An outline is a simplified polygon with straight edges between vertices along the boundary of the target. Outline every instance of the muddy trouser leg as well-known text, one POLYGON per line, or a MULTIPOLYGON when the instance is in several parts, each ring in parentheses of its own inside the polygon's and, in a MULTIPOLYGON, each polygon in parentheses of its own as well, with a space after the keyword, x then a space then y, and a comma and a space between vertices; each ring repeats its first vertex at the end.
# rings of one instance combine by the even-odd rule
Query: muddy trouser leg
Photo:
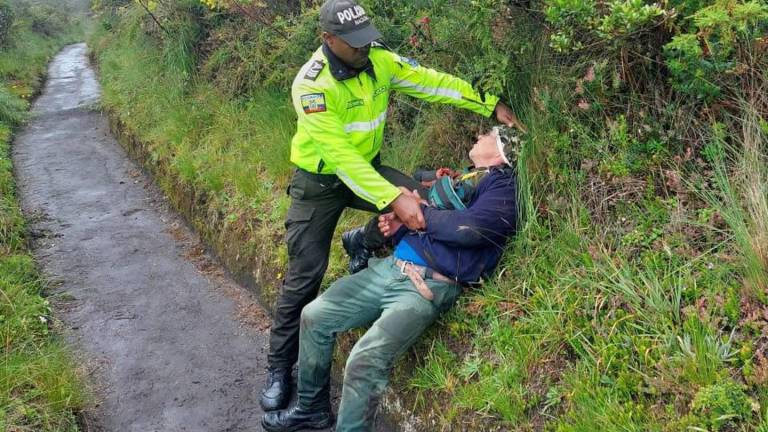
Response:
POLYGON ((434 294, 434 299, 430 301, 423 298, 416 290, 409 278, 403 276, 391 257, 377 265, 377 271, 383 274, 380 280, 385 281, 384 289, 381 293, 381 315, 353 348, 346 363, 342 396, 337 422, 337 432, 372 431, 379 400, 387 387, 391 370, 395 360, 413 344, 429 325, 433 323, 441 313, 449 309, 455 302, 461 289, 458 285, 429 279, 425 281, 434 294))
MULTIPOLYGON (((405 187, 409 190, 417 190, 422 197, 425 198, 428 190, 420 182, 398 170, 387 166, 380 166, 376 169, 385 179, 396 186, 401 186, 405 187)), ((378 219, 374 216, 365 226, 363 240, 365 247, 371 250, 377 250, 386 244, 386 239, 381 233, 378 228, 378 219)), ((357 197, 350 203, 350 207, 378 213, 379 211, 371 204, 357 197)), ((387 208, 383 212, 388 212, 392 210, 387 208)))
POLYGON ((316 297, 327 266, 331 241, 339 217, 349 201, 351 192, 334 176, 313 177, 297 170, 292 179, 290 189, 291 201, 286 220, 286 238, 289 258, 288 269, 282 285, 276 307, 274 320, 270 333, 270 348, 268 356, 268 364, 272 367, 292 367, 298 358, 299 320, 302 308, 316 297))
POLYGON ((331 362, 337 334, 348 329, 368 325, 380 315, 381 294, 380 283, 386 282, 374 268, 367 268, 356 274, 344 277, 334 282, 326 291, 304 308, 301 315, 298 382, 297 383, 298 402, 301 407, 309 410, 322 409, 327 406, 329 395, 331 362))

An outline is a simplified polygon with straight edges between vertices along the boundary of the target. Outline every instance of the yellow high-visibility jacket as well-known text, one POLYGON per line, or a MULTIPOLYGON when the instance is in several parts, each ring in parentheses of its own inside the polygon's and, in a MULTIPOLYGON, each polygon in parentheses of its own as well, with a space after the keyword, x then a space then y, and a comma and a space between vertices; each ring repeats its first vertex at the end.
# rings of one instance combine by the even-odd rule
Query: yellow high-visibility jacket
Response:
POLYGON ((292 84, 292 101, 298 116, 297 131, 292 141, 290 161, 298 167, 312 173, 335 174, 357 195, 381 209, 387 207, 401 192, 387 181, 372 167, 371 162, 379 152, 382 144, 390 91, 395 90, 424 100, 454 105, 488 117, 493 113, 499 98, 490 94, 480 95, 466 81, 419 65, 414 61, 380 47, 372 47, 369 55, 373 72, 362 72, 346 79, 337 80, 331 72, 331 66, 321 46, 301 69, 292 84))

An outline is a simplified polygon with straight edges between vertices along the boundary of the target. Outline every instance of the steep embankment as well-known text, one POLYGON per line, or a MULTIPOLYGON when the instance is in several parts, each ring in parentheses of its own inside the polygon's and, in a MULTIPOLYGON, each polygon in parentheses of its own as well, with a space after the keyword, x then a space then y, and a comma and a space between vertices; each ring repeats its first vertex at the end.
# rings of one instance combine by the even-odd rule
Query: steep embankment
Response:
MULTIPOLYGON (((509 247, 497 273, 479 289, 471 290, 397 367, 394 390, 419 417, 423 430, 555 429, 560 430, 762 430, 768 401, 767 292, 768 194, 765 160, 768 7, 759 2, 646 4, 620 1, 605 9, 594 3, 465 1, 405 2, 363 1, 395 50, 433 66, 456 73, 508 99, 531 129, 519 159, 523 229, 509 247)), ((281 226, 288 201, 284 191, 291 169, 286 157, 294 124, 286 88, 300 65, 317 44, 316 8, 280 12, 215 0, 222 8, 210 11, 194 0, 162 2, 149 18, 141 8, 103 9, 102 24, 92 43, 104 87, 104 104, 127 143, 157 175, 160 185, 233 271, 256 282, 266 303, 273 299, 286 262, 281 226)), ((418 166, 458 166, 474 132, 490 126, 470 114, 396 97, 389 115, 384 161, 407 171, 418 166)), ((327 281, 341 276, 346 261, 335 241, 327 281)), ((364 221, 365 215, 347 214, 338 232, 364 221)))

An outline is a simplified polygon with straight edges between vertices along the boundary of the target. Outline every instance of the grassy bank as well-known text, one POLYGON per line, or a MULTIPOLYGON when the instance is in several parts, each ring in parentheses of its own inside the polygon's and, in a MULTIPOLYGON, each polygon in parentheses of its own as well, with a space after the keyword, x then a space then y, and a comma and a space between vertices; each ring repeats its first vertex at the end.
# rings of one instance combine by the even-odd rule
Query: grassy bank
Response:
MULTIPOLYGON (((633 1, 599 9, 593 2, 541 2, 515 6, 502 1, 365 2, 393 49, 431 66, 454 72, 506 98, 532 130, 519 162, 523 229, 510 245, 497 273, 480 288, 467 291, 457 307, 440 321, 396 369, 389 410, 415 414, 419 430, 505 430, 768 431, 768 332, 768 255, 766 251, 768 183, 765 169, 768 101, 765 34, 768 12, 763 3, 678 2, 668 8, 633 1)), ((286 14, 254 7, 245 15, 224 3, 212 12, 197 1, 163 1, 150 17, 139 7, 103 2, 102 24, 90 43, 104 89, 104 105, 168 194, 234 272, 256 282, 265 303, 272 301, 286 265, 282 225, 287 206, 288 152, 295 121, 286 90, 298 67, 316 46, 316 9, 309 7, 286 14)), ((406 171, 422 166, 460 166, 474 134, 490 124, 467 113, 396 96, 389 118, 383 160, 406 171)), ((344 274, 346 260, 335 240, 326 284, 344 274)), ((338 232, 362 223, 368 216, 350 211, 343 216, 338 232)))
POLYGON ((0 2, 0 13, 10 29, 3 37, 0 53, 0 342, 0 429, 7 431, 78 431, 76 413, 82 409, 85 401, 84 393, 72 359, 63 344, 55 334, 55 323, 49 303, 44 297, 45 285, 27 248, 28 244, 25 222, 17 200, 10 156, 10 146, 13 131, 27 118, 30 99, 40 90, 49 60, 62 46, 83 38, 79 26, 65 15, 50 7, 14 3, 12 8, 4 2, 0 2))

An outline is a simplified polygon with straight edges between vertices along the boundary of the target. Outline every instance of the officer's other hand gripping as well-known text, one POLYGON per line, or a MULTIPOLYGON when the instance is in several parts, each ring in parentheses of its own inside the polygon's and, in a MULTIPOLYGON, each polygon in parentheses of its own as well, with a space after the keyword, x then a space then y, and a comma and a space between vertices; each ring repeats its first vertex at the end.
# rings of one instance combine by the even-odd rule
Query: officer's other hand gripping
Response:
POLYGON ((394 213, 410 230, 421 230, 425 228, 425 222, 423 213, 421 209, 421 200, 418 195, 406 189, 401 187, 401 194, 392 202, 391 206, 394 213))

